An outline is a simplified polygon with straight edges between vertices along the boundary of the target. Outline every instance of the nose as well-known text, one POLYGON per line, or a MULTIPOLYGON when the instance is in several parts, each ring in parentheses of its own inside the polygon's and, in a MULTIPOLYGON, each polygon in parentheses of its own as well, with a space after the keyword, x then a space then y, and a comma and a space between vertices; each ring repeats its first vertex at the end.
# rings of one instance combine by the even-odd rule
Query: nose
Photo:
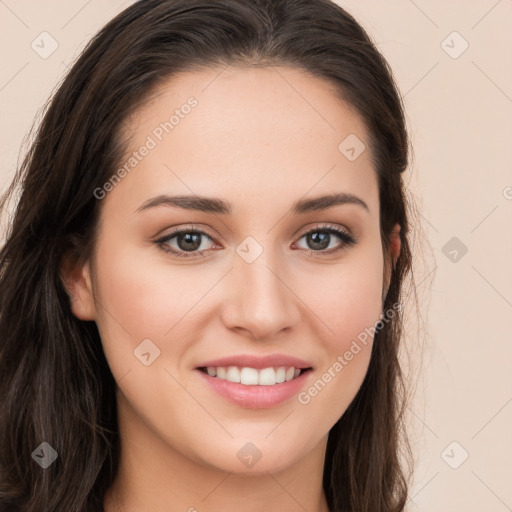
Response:
POLYGON ((273 258, 268 257, 264 251, 255 262, 249 263, 235 256, 234 267, 229 274, 228 280, 225 284, 225 292, 223 297, 222 316, 223 323, 228 329, 233 330, 257 340, 266 340, 277 337, 283 331, 288 331, 297 326, 300 318, 299 299, 293 291, 292 279, 282 262, 278 262, 273 258))

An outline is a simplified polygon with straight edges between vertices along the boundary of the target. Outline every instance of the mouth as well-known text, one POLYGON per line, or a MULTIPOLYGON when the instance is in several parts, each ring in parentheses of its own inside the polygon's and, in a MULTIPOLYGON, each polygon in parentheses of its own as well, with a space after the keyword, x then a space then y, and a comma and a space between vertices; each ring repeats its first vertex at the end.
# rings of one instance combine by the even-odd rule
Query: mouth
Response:
POLYGON ((313 365, 309 362, 291 355, 274 353, 265 355, 245 354, 232 355, 202 362, 195 369, 197 374, 208 388, 221 398, 239 406, 250 409, 259 409, 275 407, 285 403, 295 396, 305 387, 314 371, 313 365))
POLYGON ((285 366, 260 368, 232 366, 210 366, 206 367, 198 367, 197 369, 213 378, 226 381, 231 383, 240 384, 248 386, 274 386, 288 382, 297 379, 303 374, 312 370, 312 367, 302 368, 297 368, 293 366, 285 366))

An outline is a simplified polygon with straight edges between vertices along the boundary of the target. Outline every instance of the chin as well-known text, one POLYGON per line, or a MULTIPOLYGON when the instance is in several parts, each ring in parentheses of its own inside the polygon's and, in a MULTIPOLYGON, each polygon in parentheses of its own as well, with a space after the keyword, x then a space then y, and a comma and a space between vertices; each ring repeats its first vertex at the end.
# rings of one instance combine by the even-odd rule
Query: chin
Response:
POLYGON ((251 441, 249 437, 232 439, 226 444, 211 446, 206 454, 204 450, 199 455, 204 464, 222 471, 247 476, 264 475, 268 473, 278 473, 287 469, 295 464, 305 455, 306 445, 306 440, 298 440, 285 445, 279 440, 270 441, 264 437, 269 433, 251 441))

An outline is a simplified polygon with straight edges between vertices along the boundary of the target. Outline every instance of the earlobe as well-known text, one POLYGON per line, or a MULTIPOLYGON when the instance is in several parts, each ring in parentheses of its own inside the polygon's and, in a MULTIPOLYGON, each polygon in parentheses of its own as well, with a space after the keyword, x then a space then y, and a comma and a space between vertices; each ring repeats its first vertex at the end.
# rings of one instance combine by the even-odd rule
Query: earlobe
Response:
POLYGON ((77 263, 70 254, 66 254, 62 259, 61 268, 61 278, 69 296, 71 309, 74 315, 81 320, 87 321, 96 320, 96 312, 93 294, 89 259, 83 264, 77 263))

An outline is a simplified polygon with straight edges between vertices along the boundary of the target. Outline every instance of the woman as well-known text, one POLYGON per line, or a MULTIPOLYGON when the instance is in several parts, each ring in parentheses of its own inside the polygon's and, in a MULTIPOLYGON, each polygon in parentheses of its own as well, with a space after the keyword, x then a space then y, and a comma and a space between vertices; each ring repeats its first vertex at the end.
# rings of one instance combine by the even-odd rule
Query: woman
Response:
POLYGON ((2 408, 0 414, 0 503, 3 509, 26 511, 302 510, 317 511, 404 511, 408 479, 400 459, 404 393, 398 355, 402 326, 400 291, 411 266, 407 204, 402 177, 408 161, 408 143, 402 103, 388 65, 359 24, 344 9, 326 0, 147 0, 133 4, 104 27, 90 42, 51 101, 32 147, 0 205, 4 210, 17 185, 23 187, 0 258, 0 348, 2 408))

